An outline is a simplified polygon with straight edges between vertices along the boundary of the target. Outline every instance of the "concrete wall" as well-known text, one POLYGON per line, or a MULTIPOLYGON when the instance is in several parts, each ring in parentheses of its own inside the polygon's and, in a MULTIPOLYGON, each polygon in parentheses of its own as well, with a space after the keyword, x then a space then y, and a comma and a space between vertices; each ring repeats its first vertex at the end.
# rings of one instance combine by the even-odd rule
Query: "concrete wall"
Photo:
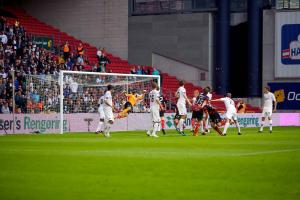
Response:
POLYGON ((299 82, 300 80, 299 78, 275 78, 275 14, 276 10, 265 10, 263 14, 263 86, 266 86, 268 82, 299 82))
POLYGON ((65 32, 91 44, 97 47, 105 47, 110 52, 125 59, 128 58, 128 0, 48 0, 24 0, 22 6, 27 12, 46 23, 54 26, 65 32))
POLYGON ((211 86, 211 80, 209 80, 209 77, 208 70, 203 70, 198 68, 179 61, 160 55, 154 53, 153 52, 152 57, 153 66, 171 75, 178 77, 179 79, 187 81, 199 86, 205 87, 206 86, 211 86))
POLYGON ((209 13, 195 13, 193 14, 156 15, 148 16, 135 16, 129 17, 129 61, 132 63, 136 63, 146 65, 152 65, 152 52, 164 55, 194 66, 205 69, 209 69, 209 13))

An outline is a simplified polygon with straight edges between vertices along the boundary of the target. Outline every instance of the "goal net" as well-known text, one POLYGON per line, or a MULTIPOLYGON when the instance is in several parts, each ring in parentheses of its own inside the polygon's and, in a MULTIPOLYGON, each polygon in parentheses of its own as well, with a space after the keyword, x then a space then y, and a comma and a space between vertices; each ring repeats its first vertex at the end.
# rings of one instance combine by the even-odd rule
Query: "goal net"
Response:
MULTIPOLYGON (((127 100, 124 93, 136 93, 137 95, 141 94, 143 90, 150 91, 151 89, 151 83, 154 81, 160 85, 160 77, 153 75, 140 75, 128 74, 106 73, 87 72, 67 71, 61 71, 59 77, 59 94, 64 98, 59 98, 59 102, 60 124, 63 124, 66 114, 87 113, 97 113, 99 100, 102 95, 103 96, 108 85, 113 85, 114 88, 113 93, 113 99, 115 110, 115 112, 120 112, 127 100)), ((148 112, 149 104, 149 99, 147 95, 133 107, 133 112, 148 112)), ((65 130, 64 126, 60 126, 60 133, 63 133, 65 130)))

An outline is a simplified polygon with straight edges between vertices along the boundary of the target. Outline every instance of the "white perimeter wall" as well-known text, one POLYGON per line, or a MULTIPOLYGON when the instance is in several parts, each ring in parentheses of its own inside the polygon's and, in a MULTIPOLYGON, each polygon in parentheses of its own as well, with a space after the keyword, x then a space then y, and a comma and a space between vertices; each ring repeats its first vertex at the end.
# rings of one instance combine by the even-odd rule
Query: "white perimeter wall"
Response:
MULTIPOLYGON (((32 133, 35 131, 39 131, 42 133, 59 133, 59 114, 30 114, 26 115, 22 114, 16 114, 15 117, 16 120, 15 133, 32 133)), ((77 114, 64 114, 64 126, 65 132, 88 132, 88 127, 91 132, 95 132, 99 119, 98 113, 79 113, 77 114), (88 126, 87 118, 92 123, 88 126)), ((116 119, 114 124, 112 127, 112 131, 146 130, 151 127, 152 123, 149 113, 132 113, 127 118, 121 119, 116 119)), ((272 117, 273 121, 273 126, 300 126, 300 113, 274 113, 272 117)), ((260 113, 250 113, 248 114, 239 114, 238 119, 240 124, 243 128, 250 127, 259 127, 261 115, 260 113)), ((0 134, 5 134, 4 126, 8 134, 13 133, 13 115, 2 114, 0 117, 0 134)), ((173 121, 174 113, 168 113, 165 115, 166 123, 166 129, 174 129, 173 121)), ((191 113, 188 113, 188 118, 186 119, 187 129, 190 129, 191 113)))

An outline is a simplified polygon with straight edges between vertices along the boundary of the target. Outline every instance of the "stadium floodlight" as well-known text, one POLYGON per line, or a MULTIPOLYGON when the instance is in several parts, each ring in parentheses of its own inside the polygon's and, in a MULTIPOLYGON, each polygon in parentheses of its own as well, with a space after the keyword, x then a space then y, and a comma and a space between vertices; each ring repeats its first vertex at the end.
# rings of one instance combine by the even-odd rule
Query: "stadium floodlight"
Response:
MULTIPOLYGON (((123 106, 126 101, 125 95, 123 93, 135 92, 139 94, 144 90, 150 91, 151 87, 151 83, 154 81, 157 82, 160 88, 160 75, 142 75, 130 74, 108 73, 91 72, 73 71, 67 71, 61 70, 59 76, 59 102, 60 124, 60 131, 61 135, 64 131, 63 124, 65 114, 80 113, 93 113, 97 112, 98 100, 104 93, 108 84, 114 86, 113 100, 115 105, 116 110, 120 110, 123 106)), ((147 104, 148 98, 146 94, 143 104, 147 104)), ((141 109, 144 106, 139 105, 141 109)))

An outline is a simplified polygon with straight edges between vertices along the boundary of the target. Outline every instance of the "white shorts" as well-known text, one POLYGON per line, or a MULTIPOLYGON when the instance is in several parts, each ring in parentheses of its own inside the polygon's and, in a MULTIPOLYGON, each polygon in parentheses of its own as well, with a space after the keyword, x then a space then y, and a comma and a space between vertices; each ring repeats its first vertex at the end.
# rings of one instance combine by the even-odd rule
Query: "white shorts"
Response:
POLYGON ((272 115, 272 108, 263 108, 262 115, 264 117, 271 117, 272 115))
POLYGON ((104 117, 105 121, 114 121, 114 117, 113 112, 111 107, 104 107, 103 109, 104 113, 104 117))
POLYGON ((179 115, 187 115, 187 109, 185 104, 181 103, 177 103, 177 106, 179 115))
POLYGON ((104 119, 105 117, 104 111, 102 106, 102 109, 100 106, 98 109, 99 117, 100 119, 104 119))
POLYGON ((228 111, 225 113, 225 117, 226 119, 235 120, 236 122, 237 118, 237 112, 233 111, 228 111))
POLYGON ((152 122, 154 122, 159 123, 161 120, 159 112, 159 109, 150 109, 151 118, 152 122))

